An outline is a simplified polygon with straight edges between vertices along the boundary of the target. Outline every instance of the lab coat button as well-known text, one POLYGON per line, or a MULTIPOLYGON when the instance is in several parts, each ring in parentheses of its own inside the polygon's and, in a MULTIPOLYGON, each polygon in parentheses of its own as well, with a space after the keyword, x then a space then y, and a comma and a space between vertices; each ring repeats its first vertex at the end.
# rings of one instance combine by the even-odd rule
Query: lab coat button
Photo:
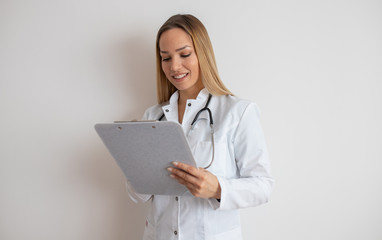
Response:
POLYGON ((177 231, 174 231, 174 234, 177 235, 177 231))
POLYGON ((164 111, 169 112, 169 110, 167 109, 164 111))
POLYGON ((189 108, 192 104, 190 103, 188 103, 189 108))

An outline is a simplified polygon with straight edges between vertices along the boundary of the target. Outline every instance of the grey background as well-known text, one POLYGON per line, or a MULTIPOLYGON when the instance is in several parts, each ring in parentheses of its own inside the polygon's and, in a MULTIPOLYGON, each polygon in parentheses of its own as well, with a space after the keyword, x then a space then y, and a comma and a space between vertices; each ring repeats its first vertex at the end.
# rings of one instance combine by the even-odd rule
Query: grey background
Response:
POLYGON ((371 240, 382 239, 381 223, 382 219, 382 175, 382 140, 382 69, 382 1, 341 0, 323 1, 149 1, 61 0, 51 1, 1 0, 0 8, 0 239, 95 239, 139 239, 142 235, 147 204, 136 205, 129 198, 125 190, 123 174, 112 159, 93 129, 94 123, 140 118, 146 108, 155 103, 155 35, 161 24, 171 15, 179 12, 195 14, 205 23, 214 45, 218 65, 223 81, 238 96, 256 101, 262 110, 262 122, 270 152, 273 174, 276 180, 271 202, 266 205, 241 211, 244 239, 250 239, 371 240))

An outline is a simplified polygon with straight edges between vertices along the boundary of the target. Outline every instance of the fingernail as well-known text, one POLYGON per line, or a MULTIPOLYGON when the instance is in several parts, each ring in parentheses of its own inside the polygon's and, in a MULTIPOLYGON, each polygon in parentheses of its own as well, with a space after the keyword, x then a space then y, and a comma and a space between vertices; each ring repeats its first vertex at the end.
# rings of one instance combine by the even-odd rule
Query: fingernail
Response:
POLYGON ((166 169, 169 171, 172 172, 173 168, 170 167, 166 169))
POLYGON ((176 177, 172 174, 170 174, 171 179, 172 178, 174 178, 176 177))
POLYGON ((177 166, 178 164, 178 162, 172 162, 173 165, 177 166))

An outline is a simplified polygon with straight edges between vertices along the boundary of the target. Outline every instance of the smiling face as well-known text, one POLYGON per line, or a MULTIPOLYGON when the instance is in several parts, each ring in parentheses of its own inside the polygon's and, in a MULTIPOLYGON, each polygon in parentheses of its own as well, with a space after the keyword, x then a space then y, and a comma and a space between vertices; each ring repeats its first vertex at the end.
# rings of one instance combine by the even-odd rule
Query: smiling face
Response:
POLYGON ((186 32, 179 28, 173 28, 162 33, 159 40, 159 46, 161 58, 161 63, 162 69, 169 81, 179 90, 180 94, 185 93, 195 95, 204 87, 201 80, 199 72, 199 63, 191 37, 186 32))

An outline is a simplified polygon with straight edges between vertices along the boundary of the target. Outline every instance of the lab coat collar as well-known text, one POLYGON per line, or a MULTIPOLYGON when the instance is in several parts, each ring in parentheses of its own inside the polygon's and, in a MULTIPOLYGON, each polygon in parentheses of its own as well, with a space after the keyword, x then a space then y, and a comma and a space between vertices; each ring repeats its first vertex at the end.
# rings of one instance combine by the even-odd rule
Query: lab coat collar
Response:
POLYGON ((170 105, 174 104, 178 102, 179 94, 178 90, 177 92, 176 90, 171 96, 169 100, 169 105, 170 105))
POLYGON ((196 99, 198 101, 207 99, 209 95, 209 91, 205 88, 203 88, 199 93, 196 99))
MULTIPOLYGON (((177 122, 178 120, 178 104, 179 92, 177 91, 173 93, 169 100, 169 104, 163 106, 162 108, 167 120, 169 121, 173 121, 177 122)), ((203 88, 199 93, 196 99, 190 99, 186 101, 188 102, 205 102, 208 97, 209 93, 207 89, 205 88, 203 88)))
MULTIPOLYGON (((205 88, 203 88, 199 93, 196 99, 189 99, 191 100, 198 101, 207 99, 207 98, 209 94, 208 90, 205 88)), ((176 103, 177 104, 179 96, 179 92, 177 91, 175 92, 174 92, 170 98, 169 103, 169 105, 171 105, 176 103)))

